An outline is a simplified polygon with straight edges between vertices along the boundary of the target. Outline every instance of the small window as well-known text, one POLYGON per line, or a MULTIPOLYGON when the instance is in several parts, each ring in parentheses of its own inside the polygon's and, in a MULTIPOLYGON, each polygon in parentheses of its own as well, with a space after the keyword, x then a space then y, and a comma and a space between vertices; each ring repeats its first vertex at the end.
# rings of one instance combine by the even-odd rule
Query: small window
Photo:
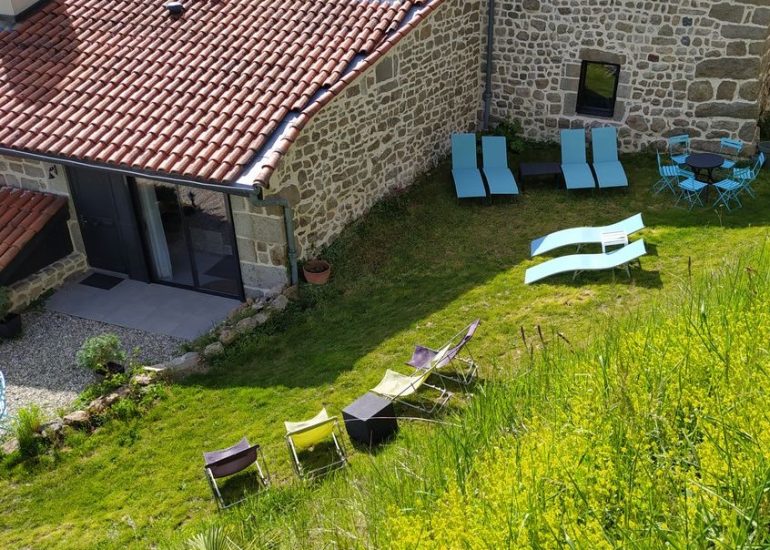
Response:
POLYGON ((604 117, 613 117, 614 113, 620 69, 619 65, 615 64, 583 61, 581 71, 576 108, 576 113, 604 117))

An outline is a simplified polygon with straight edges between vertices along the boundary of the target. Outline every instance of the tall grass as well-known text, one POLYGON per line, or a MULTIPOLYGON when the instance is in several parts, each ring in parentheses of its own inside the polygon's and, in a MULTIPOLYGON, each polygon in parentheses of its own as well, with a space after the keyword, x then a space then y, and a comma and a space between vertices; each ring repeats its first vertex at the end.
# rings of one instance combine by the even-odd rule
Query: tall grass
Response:
POLYGON ((718 273, 684 281, 676 299, 659 304, 644 314, 606 320, 606 332, 585 349, 575 350, 555 332, 529 343, 521 363, 498 368, 493 379, 478 388, 465 409, 444 419, 438 427, 409 426, 402 435, 402 444, 325 483, 281 489, 255 499, 219 520, 236 546, 306 547, 477 548, 520 547, 546 548, 763 547, 770 545, 770 423, 767 406, 770 329, 770 257, 761 251, 718 273))

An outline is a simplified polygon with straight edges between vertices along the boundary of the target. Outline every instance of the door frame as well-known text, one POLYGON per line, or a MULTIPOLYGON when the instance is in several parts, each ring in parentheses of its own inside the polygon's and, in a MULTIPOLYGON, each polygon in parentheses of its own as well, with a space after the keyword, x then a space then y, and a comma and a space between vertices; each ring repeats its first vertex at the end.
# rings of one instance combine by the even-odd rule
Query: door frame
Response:
MULTIPOLYGON (((120 273, 132 279, 148 282, 150 281, 148 265, 146 259, 142 237, 139 230, 138 221, 135 212, 136 207, 128 179, 123 175, 101 170, 97 168, 85 168, 82 170, 90 170, 98 172, 108 178, 110 187, 110 195, 113 202, 112 206, 115 216, 116 228, 120 241, 120 250, 128 270, 128 273, 120 273), (116 196, 116 189, 120 195, 116 196)), ((65 170, 79 228, 82 236, 83 232, 81 216, 79 208, 86 199, 77 187, 85 183, 83 178, 78 177, 79 168, 66 166, 65 170)), ((88 253, 84 238, 84 251, 88 260, 88 253)), ((99 271, 108 272, 110 271, 94 267, 89 268, 99 271)))
MULTIPOLYGON (((245 301, 245 294, 241 270, 241 265, 232 213, 230 195, 223 191, 217 191, 206 189, 208 191, 221 193, 225 202, 225 211, 229 228, 228 235, 232 241, 233 253, 237 266, 236 273, 236 280, 238 293, 235 295, 199 287, 197 267, 194 255, 189 227, 183 220, 183 227, 188 255, 192 267, 193 286, 157 279, 150 268, 151 262, 149 246, 144 231, 139 230, 142 218, 138 188, 135 177, 126 177, 133 204, 133 213, 137 228, 139 232, 147 275, 147 282, 228 298, 245 301)), ((179 188, 192 187, 161 181, 157 181, 166 185, 173 185, 179 193, 179 188)), ((149 183, 154 181, 148 179, 149 183)))

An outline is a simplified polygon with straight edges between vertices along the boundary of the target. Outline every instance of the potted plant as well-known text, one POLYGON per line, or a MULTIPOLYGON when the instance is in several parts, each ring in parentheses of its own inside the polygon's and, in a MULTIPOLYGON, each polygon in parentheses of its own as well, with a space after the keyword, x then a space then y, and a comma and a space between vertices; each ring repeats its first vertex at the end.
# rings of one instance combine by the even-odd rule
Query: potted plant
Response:
POLYGON ((6 287, 0 287, 0 339, 9 339, 18 336, 21 332, 22 327, 21 322, 21 315, 11 312, 11 302, 10 293, 6 287))
POLYGON ((94 337, 88 338, 83 344, 76 356, 77 362, 80 367, 86 368, 105 376, 126 372, 123 363, 126 359, 126 353, 122 350, 120 339, 114 334, 110 333, 106 333, 94 337))
POLYGON ((306 261, 303 265, 303 273, 306 281, 311 284, 322 285, 326 283, 330 277, 331 267, 328 261, 316 258, 306 261))

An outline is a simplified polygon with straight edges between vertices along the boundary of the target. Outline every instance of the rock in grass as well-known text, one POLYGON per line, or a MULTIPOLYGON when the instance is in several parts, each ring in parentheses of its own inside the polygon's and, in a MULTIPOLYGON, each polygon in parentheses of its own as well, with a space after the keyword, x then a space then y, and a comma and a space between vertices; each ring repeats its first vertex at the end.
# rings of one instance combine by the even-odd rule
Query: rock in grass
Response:
POLYGON ((120 399, 126 397, 130 395, 131 391, 129 386, 121 386, 121 387, 107 395, 103 398, 106 405, 110 406, 120 399))
POLYGON ((131 378, 131 383, 132 383, 138 386, 147 386, 151 384, 153 380, 153 376, 147 373, 143 374, 139 374, 135 375, 131 378))
POLYGON ((88 413, 93 415, 100 414, 105 411, 108 406, 104 396, 95 399, 90 402, 86 409, 88 413))
POLYGON ((224 352, 224 346, 221 342, 217 341, 212 343, 205 347, 203 354, 205 358, 212 358, 218 356, 224 352))
POLYGON ((74 426, 80 426, 88 424, 90 417, 87 411, 82 410, 78 410, 63 417, 63 421, 65 425, 74 426))
POLYGON ((2 453, 8 455, 13 453, 19 450, 19 444, 17 439, 13 438, 6 441, 0 446, 0 450, 2 450, 2 453))
POLYGON ((236 324, 234 330, 239 335, 245 334, 252 331, 256 328, 257 324, 256 316, 242 319, 236 324))
POLYGON ((220 343, 225 346, 229 345, 237 338, 238 334, 233 330, 225 329, 220 332, 219 339, 220 343))
POLYGON ((269 305, 269 308, 278 311, 284 310, 287 306, 289 301, 287 297, 283 294, 279 294, 272 299, 269 305))

